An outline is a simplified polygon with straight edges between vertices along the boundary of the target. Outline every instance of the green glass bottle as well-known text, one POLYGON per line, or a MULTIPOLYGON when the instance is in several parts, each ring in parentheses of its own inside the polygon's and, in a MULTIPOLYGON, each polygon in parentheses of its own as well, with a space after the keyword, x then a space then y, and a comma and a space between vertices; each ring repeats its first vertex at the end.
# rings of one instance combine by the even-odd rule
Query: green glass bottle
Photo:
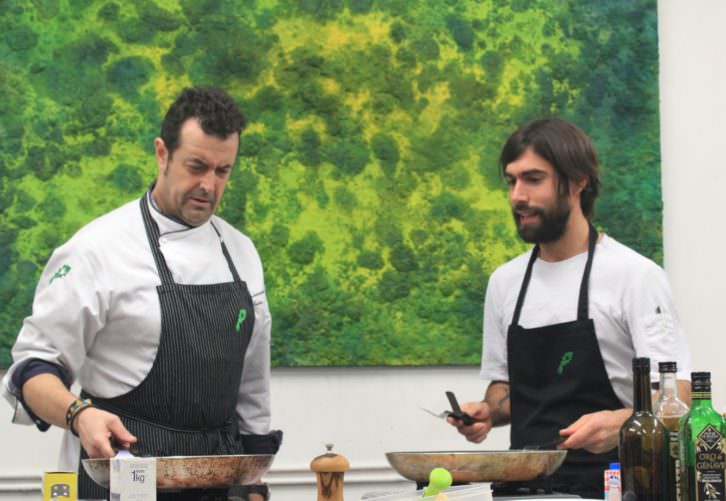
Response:
POLYGON ((653 415, 650 385, 650 358, 633 358, 634 398, 633 413, 623 424, 620 430, 619 454, 621 466, 622 501, 662 501, 671 499, 668 469, 668 433, 665 426, 653 415))
POLYGON ((679 422, 681 417, 689 412, 689 407, 678 398, 676 374, 677 362, 660 362, 658 366, 660 375, 659 388, 659 398, 655 405, 655 415, 664 425, 668 431, 669 437, 669 469, 668 473, 671 484, 671 496, 667 501, 674 501, 682 499, 680 478, 679 443, 679 422))
POLYGON ((711 399, 711 389, 710 372, 693 372, 692 377, 692 399, 690 412, 682 417, 679 424, 680 442, 681 482, 687 484, 682 486, 685 492, 684 501, 725 501, 724 469, 726 465, 726 451, 724 447, 724 435, 726 431, 726 423, 721 415, 713 409, 711 399))

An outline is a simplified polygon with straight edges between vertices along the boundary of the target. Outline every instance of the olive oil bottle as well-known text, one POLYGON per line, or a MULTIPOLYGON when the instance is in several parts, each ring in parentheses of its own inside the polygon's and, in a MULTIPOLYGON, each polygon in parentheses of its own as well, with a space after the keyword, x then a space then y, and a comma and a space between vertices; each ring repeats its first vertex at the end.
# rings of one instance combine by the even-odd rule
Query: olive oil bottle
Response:
POLYGON ((680 418, 689 412, 688 406, 678 398, 676 377, 677 367, 676 362, 660 362, 659 367, 659 398, 655 406, 655 415, 664 425, 668 432, 669 442, 668 474, 671 485, 670 489, 671 497, 664 501, 682 500, 680 474, 679 447, 679 435, 678 430, 680 418))
POLYGON ((634 387, 634 399, 633 414, 623 424, 620 431, 619 455, 621 465, 622 499, 630 501, 661 501, 671 499, 668 469, 668 434, 666 429, 653 413, 650 386, 650 358, 633 358, 634 387))
POLYGON ((681 498, 685 501, 726 501, 724 477, 724 469, 726 465, 726 451, 724 447, 724 435, 726 431, 726 424, 722 416, 713 409, 711 399, 711 384, 709 372, 693 372, 692 377, 692 399, 690 412, 681 418, 679 426, 680 442, 681 481, 686 495, 681 498))

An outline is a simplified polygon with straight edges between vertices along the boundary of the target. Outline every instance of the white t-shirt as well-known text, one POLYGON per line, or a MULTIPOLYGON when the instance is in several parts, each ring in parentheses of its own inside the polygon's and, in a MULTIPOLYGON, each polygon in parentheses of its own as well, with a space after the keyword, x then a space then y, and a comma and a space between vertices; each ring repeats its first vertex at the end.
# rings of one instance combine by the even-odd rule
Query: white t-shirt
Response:
MULTIPOLYGON (((690 380, 690 358, 685 336, 677 315, 665 273, 658 265, 604 234, 596 246, 589 284, 589 315, 594 321, 596 335, 607 372, 615 393, 626 407, 633 407, 632 357, 651 357, 651 380, 658 381, 658 362, 676 361, 678 365, 678 379, 690 380)), ((560 262, 547 262, 539 258, 534 262, 531 280, 524 301, 519 323, 522 328, 533 328, 576 320, 579 290, 587 256, 586 252, 560 262)), ((484 331, 481 378, 492 381, 508 381, 507 348, 507 333, 530 256, 531 250, 498 268, 491 276, 487 287, 484 310, 484 331)))
MULTIPOLYGON (((90 394, 103 398, 111 398, 127 393, 144 380, 153 365, 159 345, 161 330, 160 305, 156 288, 161 283, 149 245, 138 200, 134 200, 84 226, 67 242, 53 252, 38 282, 31 316, 26 318, 12 351, 14 362, 3 379, 2 393, 15 409, 14 422, 31 425, 31 420, 15 397, 19 390, 12 386, 11 377, 16 367, 28 358, 38 358, 60 365, 90 394)), ((219 230, 240 277, 246 283, 254 303, 255 319, 254 328, 245 358, 237 405, 240 432, 246 434, 269 433, 270 419, 269 383, 270 377, 270 338, 271 320, 265 291, 261 261, 251 240, 216 215, 199 227, 190 228, 163 215, 150 204, 150 212, 160 229, 160 249, 176 283, 197 285, 228 282, 234 279, 221 249, 220 240, 211 223, 219 230)), ((76 468, 80 443, 71 433, 66 432, 60 468, 76 468)))

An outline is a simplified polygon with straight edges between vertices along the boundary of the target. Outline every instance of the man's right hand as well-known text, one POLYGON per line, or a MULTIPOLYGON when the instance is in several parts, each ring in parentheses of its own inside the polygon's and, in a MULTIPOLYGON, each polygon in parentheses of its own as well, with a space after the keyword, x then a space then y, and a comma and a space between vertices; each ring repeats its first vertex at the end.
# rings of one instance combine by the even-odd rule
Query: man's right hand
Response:
MULTIPOLYGON (((115 453, 111 445, 111 438, 122 447, 127 448, 132 444, 136 442, 136 438, 125 428, 118 416, 94 407, 85 407, 75 417, 72 424, 74 431, 79 435, 81 443, 90 458, 98 458, 113 457, 115 453)), ((42 373, 32 377, 25 382, 22 388, 23 397, 26 403, 38 417, 47 422, 63 428, 67 428, 66 415, 69 406, 79 397, 69 392, 62 380, 54 374, 42 373)))
POLYGON ((118 416, 103 410, 93 407, 89 407, 78 414, 73 423, 73 428, 78 434, 83 447, 90 458, 109 458, 115 456, 116 452, 111 445, 112 436, 115 443, 124 448, 128 448, 138 440, 125 427, 118 416))
POLYGON ((455 426, 460 433, 465 436, 467 440, 476 443, 482 442, 487 436, 493 425, 490 407, 488 403, 484 402, 468 402, 461 405, 461 410, 472 417, 476 421, 472 424, 467 426, 460 420, 450 417, 446 419, 451 425, 455 426))

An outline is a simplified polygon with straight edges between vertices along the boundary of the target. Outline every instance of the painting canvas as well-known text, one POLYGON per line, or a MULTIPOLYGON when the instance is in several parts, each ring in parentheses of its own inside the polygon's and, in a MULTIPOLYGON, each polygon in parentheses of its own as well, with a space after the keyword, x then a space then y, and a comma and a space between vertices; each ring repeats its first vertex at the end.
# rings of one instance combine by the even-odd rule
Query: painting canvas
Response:
POLYGON ((497 159, 502 142, 520 124, 535 117, 558 116, 574 121, 594 139, 602 164, 603 195, 596 207, 596 226, 656 261, 662 260, 656 0, 613 1, 585 0, 3 0, 0 7, 0 366, 9 365, 11 345, 31 307, 35 283, 52 250, 90 220, 144 193, 156 175, 152 145, 165 109, 185 85, 215 85, 227 89, 240 104, 250 124, 242 136, 239 157, 219 214, 255 241, 264 264, 273 320, 272 364, 282 366, 471 365, 480 363, 483 294, 491 271, 527 248, 517 237, 497 159))

